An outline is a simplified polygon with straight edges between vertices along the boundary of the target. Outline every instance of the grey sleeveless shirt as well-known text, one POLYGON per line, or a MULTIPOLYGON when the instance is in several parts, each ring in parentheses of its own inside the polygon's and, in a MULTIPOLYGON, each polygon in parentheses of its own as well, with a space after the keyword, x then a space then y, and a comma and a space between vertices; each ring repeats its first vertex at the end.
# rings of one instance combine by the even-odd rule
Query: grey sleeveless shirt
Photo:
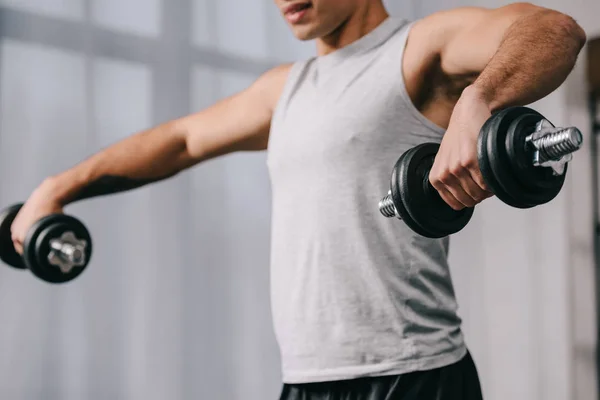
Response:
POLYGON ((267 160, 272 187, 271 297, 275 332, 281 353, 284 383, 315 382, 397 374, 449 365, 467 354, 447 260, 449 239, 431 240, 415 234, 399 219, 387 219, 378 212, 378 201, 389 189, 391 171, 397 159, 403 152, 420 143, 441 140, 444 130, 424 118, 413 105, 406 91, 402 75, 402 57, 411 23, 390 17, 361 39, 335 52, 293 64, 272 120, 267 160))

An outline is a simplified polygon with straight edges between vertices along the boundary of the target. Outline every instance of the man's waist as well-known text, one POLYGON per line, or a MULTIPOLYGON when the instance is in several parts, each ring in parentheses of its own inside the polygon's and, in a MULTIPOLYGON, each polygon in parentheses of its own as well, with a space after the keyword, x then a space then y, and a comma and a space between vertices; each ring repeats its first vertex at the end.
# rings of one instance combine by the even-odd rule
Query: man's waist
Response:
POLYGON ((455 362, 465 355, 466 349, 462 334, 459 329, 449 333, 445 340, 417 340, 417 338, 399 338, 394 346, 389 343, 381 344, 377 337, 373 337, 371 343, 362 342, 352 343, 341 343, 335 344, 322 342, 320 346, 310 346, 307 352, 282 347, 282 363, 284 382, 289 383, 306 383, 353 379, 370 376, 380 376, 400 374, 421 370, 436 368, 455 362))

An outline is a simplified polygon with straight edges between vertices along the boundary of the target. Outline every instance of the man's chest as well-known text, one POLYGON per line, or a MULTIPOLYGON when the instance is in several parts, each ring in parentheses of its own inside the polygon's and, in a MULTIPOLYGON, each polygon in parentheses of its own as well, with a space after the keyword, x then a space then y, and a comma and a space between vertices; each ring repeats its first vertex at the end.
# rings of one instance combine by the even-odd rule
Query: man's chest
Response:
POLYGON ((397 146, 402 140, 402 127, 406 122, 407 111, 403 105, 400 94, 373 81, 371 88, 361 85, 349 85, 343 88, 323 86, 319 87, 311 86, 300 92, 289 101, 285 110, 273 121, 269 145, 270 159, 284 163, 300 162, 316 164, 346 164, 350 158, 354 162, 372 159, 390 146, 397 146))

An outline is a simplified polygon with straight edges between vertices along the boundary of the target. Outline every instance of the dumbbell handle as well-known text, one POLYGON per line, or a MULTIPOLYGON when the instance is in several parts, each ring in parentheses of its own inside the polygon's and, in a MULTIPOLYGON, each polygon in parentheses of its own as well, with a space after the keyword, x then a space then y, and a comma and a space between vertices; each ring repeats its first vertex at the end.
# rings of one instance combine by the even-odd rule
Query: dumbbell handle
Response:
POLYGON ((50 252, 48 256, 49 263, 58 267, 65 273, 70 272, 75 266, 85 266, 87 259, 86 252, 87 242, 84 240, 77 239, 72 232, 65 232, 60 238, 50 239, 50 252))
POLYGON ((395 217, 401 219, 400 215, 398 214, 392 198, 391 191, 388 191, 388 193, 385 197, 381 199, 378 206, 380 211, 382 215, 388 218, 392 218, 395 217))
MULTIPOLYGON (((583 135, 577 127, 553 128, 547 120, 542 120, 538 125, 537 130, 526 138, 526 143, 530 143, 533 148, 532 161, 534 166, 544 166, 549 162, 558 162, 562 160, 563 163, 570 161, 570 155, 582 147, 583 141, 583 135)), ((555 171, 560 174, 563 171, 555 171)))
POLYGON ((80 245, 74 245, 70 243, 65 243, 59 240, 54 240, 56 241, 51 241, 51 248, 59 253, 56 253, 64 260, 74 264, 82 263, 85 259, 85 248, 80 245))

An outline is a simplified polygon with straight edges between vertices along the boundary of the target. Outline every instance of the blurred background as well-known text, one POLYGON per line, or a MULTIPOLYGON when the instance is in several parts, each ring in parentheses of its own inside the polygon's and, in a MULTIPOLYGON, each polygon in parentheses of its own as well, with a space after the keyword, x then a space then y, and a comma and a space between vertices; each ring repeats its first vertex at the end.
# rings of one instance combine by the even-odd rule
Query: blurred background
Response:
MULTIPOLYGON (((0 400, 100 400, 277 399, 281 386, 279 356, 271 326, 269 296, 270 187, 263 154, 237 154, 206 163, 169 181, 125 194, 77 203, 66 210, 84 220, 94 236, 95 253, 89 270, 74 283, 57 287, 42 283, 26 272, 0 267, 0 400)), ((109 144, 135 132, 203 108, 248 86, 259 74, 278 63, 312 57, 315 44, 295 41, 270 0, 0 0, 0 206, 24 200, 44 177, 62 171, 109 144)), ((538 400, 597 399, 595 241, 591 132, 585 50, 574 72, 559 90, 533 106, 557 125, 576 124, 585 134, 587 147, 575 155, 564 191, 551 204, 526 211, 508 208, 493 198, 478 207, 471 224, 451 241, 451 263, 467 340, 479 369, 486 399, 538 400)), ((439 10, 465 5, 498 7, 509 1, 388 0, 391 14, 413 20, 439 10)), ((599 0, 534 1, 576 17, 590 38, 600 35, 599 0)))

